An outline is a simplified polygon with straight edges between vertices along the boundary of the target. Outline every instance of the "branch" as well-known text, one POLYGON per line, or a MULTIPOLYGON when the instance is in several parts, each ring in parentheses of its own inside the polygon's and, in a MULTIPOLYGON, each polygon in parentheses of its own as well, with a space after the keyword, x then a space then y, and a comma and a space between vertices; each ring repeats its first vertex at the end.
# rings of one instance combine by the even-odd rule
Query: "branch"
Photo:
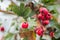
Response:
POLYGON ((0 10, 0 12, 6 13, 7 14, 11 14, 15 15, 16 14, 10 11, 8 11, 0 10))

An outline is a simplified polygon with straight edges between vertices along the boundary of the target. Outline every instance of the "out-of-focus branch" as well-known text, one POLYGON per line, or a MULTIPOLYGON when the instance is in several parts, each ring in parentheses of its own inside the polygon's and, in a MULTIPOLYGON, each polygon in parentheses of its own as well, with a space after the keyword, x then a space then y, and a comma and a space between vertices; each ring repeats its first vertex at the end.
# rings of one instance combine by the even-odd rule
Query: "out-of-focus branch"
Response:
POLYGON ((16 14, 10 11, 8 11, 0 10, 0 12, 6 13, 7 14, 11 14, 15 15, 16 14))

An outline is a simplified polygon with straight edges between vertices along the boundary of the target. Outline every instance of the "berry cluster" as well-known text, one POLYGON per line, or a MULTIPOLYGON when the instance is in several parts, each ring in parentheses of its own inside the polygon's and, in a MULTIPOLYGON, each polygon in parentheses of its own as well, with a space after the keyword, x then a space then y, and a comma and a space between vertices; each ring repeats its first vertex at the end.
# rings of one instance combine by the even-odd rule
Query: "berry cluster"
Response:
POLYGON ((51 20, 51 15, 47 9, 43 7, 42 6, 39 10, 40 13, 38 15, 38 19, 42 21, 40 22, 44 25, 48 25, 49 23, 50 18, 51 20))
MULTIPOLYGON (((44 31, 43 27, 44 26, 49 24, 50 18, 51 20, 51 15, 47 9, 43 7, 42 6, 39 10, 38 18, 41 22, 43 26, 42 25, 40 28, 36 28, 35 32, 36 30, 36 32, 39 36, 43 36, 44 31)), ((52 31, 50 31, 49 35, 52 37, 54 37, 54 32, 52 31)), ((50 28, 50 30, 51 30, 51 29, 50 28)))
MULTIPOLYGON (((41 22, 43 26, 41 26, 37 28, 35 28, 36 35, 37 33, 39 36, 43 36, 45 29, 44 31, 44 26, 49 24, 50 18, 51 20, 51 15, 47 9, 43 7, 42 6, 39 10, 38 18, 41 22)), ((27 29, 29 25, 28 22, 23 22, 22 24, 22 28, 26 29, 26 27, 27 29)), ((52 31, 50 31, 49 35, 52 37, 54 37, 54 32, 52 31)))

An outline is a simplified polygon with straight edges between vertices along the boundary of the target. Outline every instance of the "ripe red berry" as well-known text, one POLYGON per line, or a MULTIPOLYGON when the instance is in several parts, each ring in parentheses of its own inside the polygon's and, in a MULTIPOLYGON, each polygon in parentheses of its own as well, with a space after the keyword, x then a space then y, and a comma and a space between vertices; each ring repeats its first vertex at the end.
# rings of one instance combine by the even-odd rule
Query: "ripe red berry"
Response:
POLYGON ((40 29, 36 30, 36 32, 39 36, 43 36, 43 29, 40 29))
POLYGON ((43 21, 42 22, 43 25, 48 25, 49 24, 49 20, 45 20, 43 21))
POLYGON ((49 20, 51 19, 51 14, 50 13, 46 15, 46 19, 49 20))
POLYGON ((44 14, 47 15, 48 14, 48 10, 46 8, 42 7, 39 9, 39 12, 44 14))
POLYGON ((40 13, 39 15, 38 13, 38 19, 44 20, 44 16, 40 13))
POLYGON ((53 37, 54 37, 54 32, 50 32, 50 36, 53 37))
POLYGON ((4 32, 5 28, 4 30, 4 27, 0 27, 0 31, 3 32, 4 32))
POLYGON ((36 33, 36 30, 40 29, 40 27, 37 27, 34 29, 36 33))
POLYGON ((23 22, 22 24, 22 28, 28 28, 28 23, 27 22, 23 22))

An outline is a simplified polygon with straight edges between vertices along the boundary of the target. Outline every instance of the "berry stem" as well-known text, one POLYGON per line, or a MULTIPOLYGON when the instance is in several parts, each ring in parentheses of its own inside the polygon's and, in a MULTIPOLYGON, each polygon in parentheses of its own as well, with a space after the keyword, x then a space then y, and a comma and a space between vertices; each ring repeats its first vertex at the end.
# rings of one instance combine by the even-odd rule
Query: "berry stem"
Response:
POLYGON ((40 40, 42 40, 42 36, 40 36, 40 40))

